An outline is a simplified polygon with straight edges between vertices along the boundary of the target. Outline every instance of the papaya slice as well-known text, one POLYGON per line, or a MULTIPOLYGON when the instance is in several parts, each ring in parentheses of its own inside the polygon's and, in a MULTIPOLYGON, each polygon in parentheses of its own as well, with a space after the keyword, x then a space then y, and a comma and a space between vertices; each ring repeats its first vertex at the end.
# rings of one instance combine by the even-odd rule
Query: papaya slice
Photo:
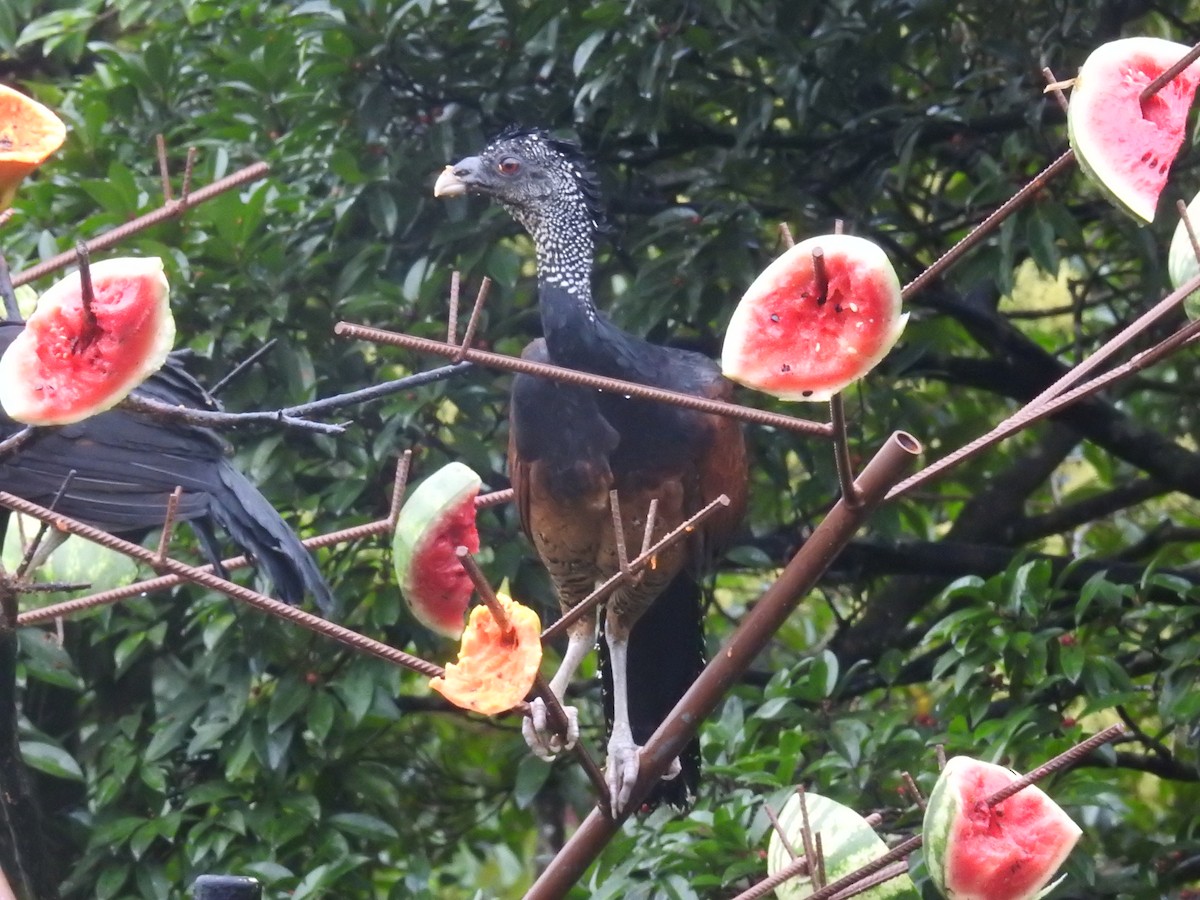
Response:
POLYGON ((4 85, 0 85, 0 212, 10 206, 23 179, 62 146, 66 135, 66 128, 63 122, 47 107, 23 94, 4 85))
POLYGON ((480 476, 461 462, 451 462, 437 471, 414 489, 401 508, 393 539, 393 561, 402 594, 415 617, 428 628, 454 640, 462 634, 466 610, 473 592, 473 585, 455 553, 458 546, 464 546, 472 553, 478 552, 480 544, 476 521, 475 499, 482 484, 480 476))
POLYGON ((787 400, 824 401, 871 370, 898 340, 908 316, 901 313, 901 291, 898 277, 883 251, 870 241, 851 235, 835 234, 811 238, 797 244, 776 259, 752 283, 735 309, 727 330, 722 353, 722 372, 733 381, 787 400), (813 254, 817 250, 825 274, 822 280, 813 254))
POLYGON ((472 610, 463 634, 457 662, 448 664, 443 677, 430 679, 430 687, 461 708, 487 715, 503 713, 517 705, 531 690, 541 662, 540 620, 537 613, 503 594, 497 594, 513 632, 508 638, 487 606, 479 605, 472 610))
POLYGON ((175 327, 169 304, 169 289, 160 257, 104 259, 90 266, 93 299, 88 309, 84 306, 79 272, 71 273, 42 294, 24 328, 0 358, 0 406, 13 420, 30 425, 62 425, 76 422, 112 407, 165 363, 174 341, 175 327))

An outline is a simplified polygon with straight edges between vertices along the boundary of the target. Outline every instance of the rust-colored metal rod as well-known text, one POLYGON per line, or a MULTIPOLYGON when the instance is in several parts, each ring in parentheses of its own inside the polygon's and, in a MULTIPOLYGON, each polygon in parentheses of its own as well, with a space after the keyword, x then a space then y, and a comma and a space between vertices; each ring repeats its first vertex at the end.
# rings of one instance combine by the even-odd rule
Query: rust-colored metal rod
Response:
MULTIPOLYGON (((1071 767, 1099 747, 1124 735, 1127 729, 1119 723, 1105 729, 1055 757, 984 799, 987 806, 995 806, 1037 781, 1056 771, 1071 767)), ((851 896, 845 891, 886 869, 920 847, 923 841, 921 835, 915 835, 876 859, 810 895, 809 900, 832 900, 836 897, 851 896)), ((772 876, 759 882, 733 900, 758 900, 792 877, 806 873, 799 864, 804 863, 803 858, 789 864, 772 876)))
POLYGON ((1189 280, 1108 341, 1094 353, 1064 374, 1051 385, 994 428, 919 471, 893 488, 886 499, 891 500, 908 492, 1045 416, 1097 391, 1108 384, 1157 361, 1183 344, 1192 333, 1190 325, 1153 348, 1107 374, 1087 381, 1076 388, 1072 387, 1174 310, 1189 295, 1200 288, 1200 273, 1189 280))
POLYGON ((833 895, 829 900, 846 900, 866 892, 878 886, 908 873, 908 867, 907 862, 895 862, 884 867, 874 874, 857 883, 852 887, 833 895))
POLYGON ((854 482, 854 473, 850 455, 843 394, 837 393, 830 400, 831 424, 833 428, 835 463, 842 495, 850 504, 857 504, 859 500, 854 482))
POLYGON ((0 492, 0 505, 42 521, 60 530, 82 537, 148 565, 155 565, 183 579, 211 589, 343 644, 355 650, 413 670, 428 677, 437 677, 444 673, 442 668, 354 631, 219 577, 205 570, 187 565, 169 557, 158 560, 155 552, 102 531, 5 492, 0 492))
POLYGON ((1139 96, 1139 102, 1143 104, 1181 73, 1198 58, 1200 58, 1200 42, 1194 46, 1179 60, 1147 84, 1139 96))
MULTIPOLYGON (((20 626, 31 626, 152 592, 169 589, 188 582, 189 578, 173 574, 140 581, 87 596, 21 613, 17 621, 20 626)), ((389 533, 393 527, 390 522, 384 519, 306 539, 301 542, 307 549, 315 549, 345 542, 350 542, 381 534, 389 533)), ((243 555, 221 561, 226 572, 252 565, 252 560, 243 555)), ((198 571, 210 573, 214 571, 211 564, 194 568, 198 571)))
POLYGON ((543 643, 558 636, 582 617, 588 614, 616 588, 625 581, 635 576, 653 560, 656 555, 686 537, 699 523, 722 507, 727 507, 731 502, 727 495, 722 494, 688 519, 678 525, 652 546, 628 563, 628 570, 616 572, 552 624, 542 631, 543 643))
POLYGON ((9 453, 13 453, 35 436, 35 429, 33 426, 27 426, 14 433, 7 438, 0 442, 0 459, 9 453))
MULTIPOLYGON (((37 625, 110 604, 136 596, 177 587, 188 580, 177 575, 163 575, 78 598, 24 612, 17 619, 17 625, 37 625)), ((361 540, 381 534, 390 534, 395 527, 395 517, 390 514, 388 518, 314 536, 301 541, 309 550, 361 540)), ((392 513, 398 511, 408 473, 408 459, 411 453, 406 450, 396 471, 396 486, 392 498, 392 513)), ((481 509, 509 502, 512 498, 512 487, 482 494, 475 498, 475 507, 481 509)), ((227 571, 244 568, 253 561, 249 557, 241 556, 222 560, 221 568, 227 571)), ((212 572, 212 565, 196 566, 201 571, 212 572)))
MULTIPOLYGON (((157 209, 87 241, 85 245, 89 254, 108 249, 140 231, 181 215, 191 208, 223 193, 264 177, 269 171, 269 165, 264 162, 257 162, 188 194, 185 198, 169 200, 157 209)), ((77 257, 76 250, 59 254, 44 262, 22 271, 13 278, 13 286, 22 285, 74 263, 77 257)))
POLYGON ((461 276, 459 270, 452 270, 449 291, 449 305, 446 343, 451 344, 456 343, 457 321, 458 316, 461 290, 461 276))
POLYGON ((962 256, 979 243, 1006 219, 1040 192, 1049 181, 1069 167, 1075 158, 1074 152, 1068 149, 1005 202, 902 289, 902 299, 907 300, 939 276, 962 256))
POLYGON ((862 501, 857 507, 839 501, 745 617, 739 627, 711 661, 641 751, 641 770, 625 815, 614 818, 599 810, 593 810, 527 893, 526 900, 556 900, 566 895, 619 829, 628 811, 636 810, 648 790, 664 774, 731 687, 745 671, 887 493, 887 489, 913 461, 921 447, 917 439, 897 431, 866 466, 856 482, 862 501))
MULTIPOLYGON (((470 579, 481 600, 491 612, 504 640, 511 642, 515 640, 516 630, 511 621, 498 596, 467 546, 458 546, 455 551, 458 562, 470 579)), ((565 715, 562 724, 565 728, 566 723, 565 715)))
POLYGON ((483 306, 490 291, 491 282, 490 278, 484 278, 480 286, 475 300, 459 348, 452 358, 452 363, 457 364, 462 363, 465 354, 474 341, 481 316, 483 306))
POLYGON ((666 403, 702 412, 734 418, 754 424, 775 427, 816 437, 831 439, 832 431, 830 424, 789 417, 731 403, 709 399, 496 353, 460 346, 341 321, 335 326, 334 333, 339 336, 387 344, 423 353, 427 353, 453 359, 461 355, 464 360, 495 369, 547 378, 569 384, 594 388, 602 391, 666 403))
MULTIPOLYGON (((458 546, 455 551, 457 559, 471 581, 481 599, 491 612, 505 640, 514 640, 516 631, 499 598, 479 565, 466 546, 458 546)), ((611 806, 606 780, 582 740, 577 739, 571 750, 596 790, 601 802, 607 809, 611 806)), ((569 728, 569 722, 566 712, 546 681, 539 672, 535 677, 533 692, 543 700, 554 728, 561 735, 566 735, 569 728)))
MULTIPOLYGON (((171 589, 189 580, 176 575, 165 575, 44 607, 24 612, 17 619, 21 627, 39 624, 156 591, 171 589)), ((394 529, 394 523, 389 519, 383 519, 304 539, 302 545, 311 550, 389 533, 394 529)), ((507 502, 512 498, 512 488, 480 495, 476 499, 476 508, 483 508, 507 502)), ((251 565, 252 561, 243 555, 222 561, 222 566, 227 572, 251 565)), ((211 564, 196 568, 208 572, 214 571, 211 564)))
POLYGON ((1045 91, 1051 93, 1054 97, 1059 106, 1061 111, 1065 113, 1068 108, 1068 101, 1062 89, 1063 84, 1059 82, 1052 70, 1048 67, 1043 67, 1042 73, 1047 83, 1045 91))
POLYGON ((477 496, 475 503, 477 510, 499 505, 512 501, 515 493, 512 488, 505 489, 491 492, 477 496))

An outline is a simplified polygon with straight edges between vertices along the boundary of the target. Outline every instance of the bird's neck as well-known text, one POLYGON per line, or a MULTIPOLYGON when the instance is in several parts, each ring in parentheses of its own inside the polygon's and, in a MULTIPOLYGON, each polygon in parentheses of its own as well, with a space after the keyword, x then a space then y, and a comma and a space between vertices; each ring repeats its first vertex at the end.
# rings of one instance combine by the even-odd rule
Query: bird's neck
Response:
POLYGON ((584 367, 597 372, 611 369, 612 353, 606 345, 615 334, 622 334, 596 308, 592 293, 592 280, 594 260, 594 240, 590 226, 573 229, 557 228, 530 228, 536 246, 540 305, 544 336, 552 359, 557 363, 584 367))

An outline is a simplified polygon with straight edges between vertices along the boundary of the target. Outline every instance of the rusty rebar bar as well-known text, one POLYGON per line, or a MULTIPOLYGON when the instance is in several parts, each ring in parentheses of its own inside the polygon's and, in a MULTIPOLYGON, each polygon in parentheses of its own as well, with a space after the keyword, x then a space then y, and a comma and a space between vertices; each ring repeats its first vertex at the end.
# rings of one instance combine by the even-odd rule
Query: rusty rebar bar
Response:
MULTIPOLYGON (((108 231, 86 242, 87 251, 93 253, 108 249, 140 231, 181 215, 191 208, 223 193, 259 179, 270 171, 266 162, 257 162, 212 183, 189 194, 186 199, 170 200, 155 210, 108 231)), ((20 272, 13 279, 14 286, 19 286, 56 271, 74 262, 76 258, 76 251, 70 250, 20 272)))
POLYGON ((859 499, 854 482, 854 474, 849 447, 843 395, 839 392, 830 397, 830 419, 833 431, 833 440, 835 461, 842 497, 852 504, 858 503, 859 499))
POLYGON ((714 711, 730 687, 736 682, 886 494, 887 489, 920 452, 920 444, 910 434, 895 433, 864 469, 856 482, 863 501, 856 508, 839 501, 766 591, 642 749, 640 773, 625 813, 615 818, 594 809, 526 894, 526 900, 557 900, 564 897, 620 827, 629 812, 638 808, 647 791, 659 780, 697 732, 703 721, 714 711))
POLYGON ((1039 193, 1049 181, 1068 168, 1075 159, 1074 151, 1068 149, 987 217, 902 289, 902 300, 906 301, 940 275, 966 253, 977 245, 1007 218, 1039 193))
POLYGON ((1157 361, 1184 344, 1194 332, 1192 323, 1159 344, 1106 374, 1091 379, 1073 388, 1076 384, 1170 313, 1192 293, 1200 288, 1200 275, 1198 273, 1125 328, 1014 413, 990 430, 922 469, 893 488, 887 498, 891 500, 908 492, 1040 419, 1094 393, 1104 387, 1157 361))
POLYGON ((321 635, 358 651, 409 669, 427 677, 437 677, 445 673, 441 667, 347 628, 217 576, 208 570, 191 566, 169 557, 158 561, 155 552, 6 492, 0 491, 0 505, 42 521, 59 530, 83 537, 106 548, 148 565, 155 565, 184 580, 193 582, 321 635))
POLYGON ((463 362, 466 354, 474 340, 478 327, 483 307, 490 290, 491 282, 490 278, 484 278, 477 293, 462 339, 456 352, 451 358, 452 363, 457 364, 463 362))
POLYGON ((764 804, 763 810, 771 825, 773 831, 779 840, 790 860, 795 860, 800 857, 790 840, 778 816, 769 804, 764 804))
POLYGON ((563 633, 573 624, 589 613, 614 590, 626 581, 634 577, 653 561, 656 555, 683 539, 706 518, 731 503, 727 495, 722 494, 666 534, 657 542, 633 560, 629 561, 627 571, 617 571, 597 587, 593 592, 583 599, 542 632, 542 642, 549 641, 563 633))
POLYGON ((457 329, 457 322, 461 292, 461 273, 457 270, 452 270, 450 281, 447 322, 447 332, 446 343, 451 344, 457 343, 456 339, 457 329))
POLYGON ((167 557, 167 550, 172 537, 179 505, 182 499, 183 488, 178 484, 168 497, 167 504, 156 553, 156 559, 161 560, 167 557))
POLYGON ((1057 79, 1052 70, 1048 67, 1042 67, 1042 73, 1047 83, 1045 91, 1052 94, 1059 106, 1061 111, 1066 112, 1068 108, 1068 101, 1062 89, 1064 84, 1057 79))
MULTIPOLYGON (((17 621, 20 626, 28 626, 50 621, 160 590, 167 590, 185 583, 188 579, 173 575, 164 575, 33 610, 22 613, 17 621)), ((389 519, 382 519, 304 539, 301 544, 311 550, 391 533, 395 524, 389 519)), ((477 496, 476 507, 483 508, 511 501, 512 488, 477 496)), ((222 561, 222 568, 231 571, 251 565, 252 561, 246 556, 242 555, 222 561)), ((196 568, 209 572, 213 571, 211 564, 196 568)))
POLYGON ((0 442, 0 458, 17 450, 31 439, 32 439, 37 430, 32 426, 25 426, 0 442))
MULTIPOLYGON (((160 590, 165 590, 187 583, 191 579, 172 574, 144 580, 49 606, 24 612, 19 616, 18 625, 31 626, 160 590)), ((389 533, 392 529, 391 523, 384 519, 305 539, 301 542, 307 549, 315 549, 345 542, 351 542, 373 536, 389 533)), ((243 555, 221 561, 222 568, 231 571, 251 565, 253 561, 243 555)), ((214 572, 211 565, 195 567, 198 571, 214 572)))
POLYGON ((389 506, 389 512, 386 520, 389 526, 389 530, 394 530, 404 500, 408 478, 410 473, 412 457, 412 449, 406 449, 401 455, 397 463, 397 467, 393 483, 393 491, 389 506))
POLYGON ((1195 61, 1200 55, 1200 43, 1197 43, 1175 63, 1149 82, 1143 89, 1139 96, 1139 103, 1143 104, 1195 61))
MULTIPOLYGON (((703 412, 734 418, 754 424, 774 427, 831 440, 832 430, 829 424, 780 415, 753 408, 648 386, 483 350, 467 349, 463 355, 464 360, 490 368, 547 378, 552 380, 636 398, 657 401, 703 412)), ((423 353, 453 358, 463 349, 459 346, 342 321, 335 326, 334 332, 338 336, 387 344, 423 353)))
POLYGON ((173 194, 170 179, 170 174, 165 137, 161 132, 155 135, 156 157, 164 202, 170 202, 173 198, 173 194))
POLYGON ((828 300, 828 276, 823 249, 816 246, 811 253, 813 276, 817 293, 816 300, 818 307, 823 306, 828 300))

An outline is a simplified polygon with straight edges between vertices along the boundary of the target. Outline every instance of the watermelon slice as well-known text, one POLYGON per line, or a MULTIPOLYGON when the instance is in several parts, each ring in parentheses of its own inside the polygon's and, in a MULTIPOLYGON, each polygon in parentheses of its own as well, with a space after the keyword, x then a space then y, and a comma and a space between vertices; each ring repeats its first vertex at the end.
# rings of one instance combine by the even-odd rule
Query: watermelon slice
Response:
POLYGON ((1068 135, 1081 167, 1119 207, 1143 223, 1153 222, 1159 196, 1167 182, 1169 170, 1184 140, 1187 115, 1200 79, 1200 61, 1192 64, 1143 104, 1139 98, 1145 86, 1189 52, 1187 46, 1157 38, 1141 37, 1112 41, 1094 50, 1081 68, 1072 90, 1068 111, 1068 135))
POLYGON ((541 625, 537 613, 501 593, 498 597, 513 632, 511 638, 506 638, 490 609, 482 604, 472 609, 461 643, 457 662, 448 664, 443 677, 431 679, 430 686, 459 707, 487 715, 497 715, 515 707, 531 690, 542 658, 541 625))
POLYGON ((1028 786, 1002 803, 989 807, 984 800, 1017 779, 1018 775, 1003 767, 961 756, 952 758, 942 771, 927 804, 923 827, 924 859, 936 887, 948 900, 1031 900, 1045 893, 1048 882, 1070 853, 1082 832, 1057 804, 1035 786, 1028 786))
POLYGON ((65 139, 66 131, 64 123, 47 107, 13 89, 0 84, 0 212, 10 206, 23 179, 61 146, 65 139))
MULTIPOLYGON (((1177 289, 1200 273, 1200 267, 1183 219, 1181 219, 1175 230, 1169 249, 1168 262, 1168 273, 1172 286, 1177 289)), ((1197 194, 1188 205, 1186 212, 1193 229, 1200 238, 1200 194, 1197 194)), ((1184 300, 1184 308, 1189 318, 1193 320, 1200 318, 1200 291, 1196 291, 1184 300)))
POLYGON ((401 590, 415 617, 429 629, 456 640, 462 633, 466 611, 474 586, 456 556, 456 548, 463 545, 474 554, 480 546, 476 522, 475 499, 481 486, 481 478, 472 470, 460 462, 451 462, 422 482, 407 499, 399 514, 393 540, 393 560, 401 590))
POLYGON ((787 400, 826 400, 868 372, 887 354, 903 330, 908 315, 901 313, 901 288, 895 272, 883 251, 870 241, 850 235, 834 234, 811 238, 795 245, 770 264, 751 285, 735 310, 728 327, 722 354, 723 372, 729 379, 787 400), (823 261, 826 286, 822 297, 814 250, 823 261))
POLYGON ((169 290, 160 257, 108 259, 89 266, 94 295, 90 320, 83 304, 80 277, 78 271, 57 282, 39 298, 36 308, 23 329, 0 358, 0 406, 13 420, 32 425, 61 425, 76 422, 114 406, 165 362, 174 340, 175 327, 169 304, 169 290))
MULTIPOLYGON (((808 791, 803 796, 811 834, 820 834, 827 883, 836 881, 887 853, 888 847, 869 824, 855 811, 835 801, 808 791)), ((780 826, 789 846, 799 855, 803 855, 804 844, 802 834, 804 820, 800 794, 792 794, 778 815, 780 826)), ((919 900, 919 895, 910 877, 905 874, 856 895, 865 900, 919 900)), ((777 887, 775 893, 779 900, 802 900, 817 890, 810 876, 795 876, 777 887)), ((768 874, 772 876, 790 864, 792 858, 778 831, 772 830, 767 853, 768 874)))

